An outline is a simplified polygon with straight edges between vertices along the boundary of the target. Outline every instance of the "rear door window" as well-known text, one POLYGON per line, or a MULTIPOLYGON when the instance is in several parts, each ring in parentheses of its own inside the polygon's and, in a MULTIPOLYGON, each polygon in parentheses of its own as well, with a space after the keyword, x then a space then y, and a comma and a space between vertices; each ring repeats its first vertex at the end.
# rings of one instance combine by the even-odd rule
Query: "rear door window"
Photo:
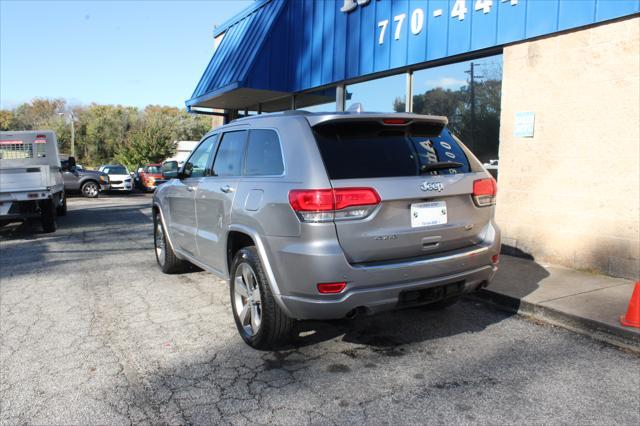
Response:
POLYGON ((247 130, 235 131, 224 133, 221 140, 213 166, 213 176, 240 176, 242 173, 242 162, 244 150, 244 146, 247 136, 247 130))
POLYGON ((322 126, 313 130, 318 146, 330 179, 372 178, 427 175, 439 175, 459 173, 468 173, 470 169, 469 161, 462 149, 446 128, 437 136, 422 136, 420 132, 400 129, 395 129, 373 123, 346 123, 339 125, 322 126))
POLYGON ((278 135, 274 130, 262 129, 256 129, 250 131, 246 157, 245 175, 250 176, 272 176, 284 174, 284 167, 282 157, 282 153, 278 135))

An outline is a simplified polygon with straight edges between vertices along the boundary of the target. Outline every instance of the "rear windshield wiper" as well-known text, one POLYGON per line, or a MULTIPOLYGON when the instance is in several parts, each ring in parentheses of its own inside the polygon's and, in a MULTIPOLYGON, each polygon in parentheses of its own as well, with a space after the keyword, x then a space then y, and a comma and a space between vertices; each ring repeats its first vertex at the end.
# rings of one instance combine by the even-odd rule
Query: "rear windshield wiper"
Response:
POLYGON ((421 165, 421 173, 439 170, 448 169, 454 169, 458 168, 463 167, 463 164, 459 162, 449 161, 440 162, 425 164, 421 165))

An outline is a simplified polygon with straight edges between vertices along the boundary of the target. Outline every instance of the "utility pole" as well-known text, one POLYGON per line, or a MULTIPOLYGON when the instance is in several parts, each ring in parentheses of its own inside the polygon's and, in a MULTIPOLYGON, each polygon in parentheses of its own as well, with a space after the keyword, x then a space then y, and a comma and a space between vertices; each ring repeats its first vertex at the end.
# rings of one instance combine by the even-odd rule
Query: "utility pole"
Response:
POLYGON ((67 113, 62 112, 61 112, 57 114, 63 117, 63 118, 67 116, 67 114, 70 121, 71 127, 71 139, 70 152, 70 156, 75 157, 75 122, 74 124, 75 118, 72 111, 71 113, 71 111, 67 113))
POLYGON ((70 113, 71 121, 71 156, 75 157, 75 126, 73 113, 70 113))
POLYGON ((484 77, 475 75, 475 64, 471 61, 469 70, 464 72, 470 75, 469 89, 470 95, 470 111, 471 115, 470 126, 470 139, 468 143, 469 149, 473 151, 475 143, 476 114, 475 113, 475 79, 484 77))

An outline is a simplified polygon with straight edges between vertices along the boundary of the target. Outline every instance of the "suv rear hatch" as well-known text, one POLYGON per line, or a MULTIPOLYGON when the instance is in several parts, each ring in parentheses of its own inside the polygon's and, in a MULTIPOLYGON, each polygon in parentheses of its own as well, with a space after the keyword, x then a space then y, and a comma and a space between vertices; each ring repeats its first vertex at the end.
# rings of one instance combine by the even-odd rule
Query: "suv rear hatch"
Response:
POLYGON ((434 255, 475 246, 481 243, 492 216, 495 193, 495 182, 485 173, 476 158, 453 137, 446 127, 446 118, 410 115, 395 115, 387 116, 370 114, 362 117, 341 116, 311 125, 334 193, 341 188, 371 188, 378 194, 380 201, 364 219, 340 219, 337 213, 334 221, 340 245, 351 263, 380 262, 434 255), (474 198, 474 188, 486 196, 483 201, 479 192, 474 198))

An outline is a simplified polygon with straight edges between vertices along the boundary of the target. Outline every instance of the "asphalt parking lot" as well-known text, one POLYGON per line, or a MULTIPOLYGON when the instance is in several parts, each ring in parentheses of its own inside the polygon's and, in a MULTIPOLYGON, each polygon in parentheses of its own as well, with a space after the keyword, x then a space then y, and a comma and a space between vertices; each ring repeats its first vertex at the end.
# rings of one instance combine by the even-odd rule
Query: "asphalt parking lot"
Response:
POLYGON ((69 199, 69 215, 58 220, 58 232, 41 235, 38 225, 13 225, 0 229, 0 405, 1 424, 257 423, 304 424, 512 423, 640 424, 640 360, 637 356, 560 329, 522 319, 470 300, 439 313, 415 309, 353 320, 301 324, 297 344, 277 352, 258 352, 245 345, 237 334, 230 310, 227 284, 207 273, 198 271, 176 276, 162 275, 153 256, 149 195, 69 199))

